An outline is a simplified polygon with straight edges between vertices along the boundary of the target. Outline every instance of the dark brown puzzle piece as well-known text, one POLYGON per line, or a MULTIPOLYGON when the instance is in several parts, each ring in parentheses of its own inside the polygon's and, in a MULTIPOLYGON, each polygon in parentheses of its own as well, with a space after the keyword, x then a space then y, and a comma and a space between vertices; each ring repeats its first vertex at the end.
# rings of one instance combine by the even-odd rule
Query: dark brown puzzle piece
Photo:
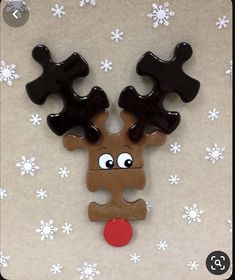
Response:
POLYGON ((93 142, 97 141, 100 135, 99 129, 92 124, 90 120, 96 114, 103 111, 106 108, 110 106, 105 92, 99 87, 93 87, 88 95, 83 97, 77 95, 73 88, 72 84, 74 79, 87 76, 89 72, 89 68, 87 63, 83 57, 77 53, 74 53, 64 61, 56 64, 51 58, 49 49, 43 45, 38 45, 33 50, 32 54, 34 59, 43 66, 43 72, 41 76, 35 80, 27 84, 26 88, 28 95, 33 102, 40 105, 44 103, 48 95, 53 94, 59 95, 62 99, 64 103, 64 108, 60 113, 54 114, 50 114, 47 119, 48 125, 53 132, 58 135, 61 135, 70 129, 79 126, 83 128, 88 141, 93 142))
POLYGON ((126 87, 121 93, 119 100, 119 106, 137 117, 137 122, 129 130, 129 136, 135 142, 141 139, 146 128, 151 125, 168 134, 174 131, 180 122, 180 115, 178 112, 168 111, 163 107, 163 102, 166 95, 171 92, 177 92, 184 102, 190 102, 195 98, 199 90, 200 82, 192 78, 185 74, 182 68, 183 63, 191 57, 192 53, 192 49, 190 45, 184 42, 179 44, 175 48, 174 57, 169 61, 164 61, 156 56, 151 52, 146 52, 138 62, 136 72, 142 76, 150 76, 153 80, 154 84, 153 89, 148 95, 143 96, 138 93, 134 87, 130 86, 126 87))

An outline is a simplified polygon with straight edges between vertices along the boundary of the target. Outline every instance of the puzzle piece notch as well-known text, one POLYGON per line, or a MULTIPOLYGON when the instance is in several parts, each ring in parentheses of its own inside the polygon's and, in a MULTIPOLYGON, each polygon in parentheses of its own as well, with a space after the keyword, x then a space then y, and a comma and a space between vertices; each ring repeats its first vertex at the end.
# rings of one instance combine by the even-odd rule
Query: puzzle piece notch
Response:
POLYGON ((83 97, 77 95, 73 88, 72 84, 74 79, 87 76, 89 72, 88 64, 82 56, 77 53, 74 53, 64 61, 56 64, 51 58, 50 51, 46 46, 38 45, 33 50, 32 54, 34 59, 43 66, 43 72, 40 77, 26 85, 26 89, 29 97, 33 102, 39 105, 44 103, 48 95, 53 94, 59 95, 62 99, 64 104, 63 110, 57 114, 50 114, 47 119, 48 125, 53 132, 58 135, 61 135, 70 129, 78 126, 83 127, 86 139, 90 142, 94 142, 98 140, 100 136, 100 131, 91 122, 92 116, 106 109, 109 105, 107 97, 104 91, 98 87, 93 87, 88 95, 83 97))
POLYGON ((180 121, 180 114, 177 112, 164 110, 163 102, 166 95, 171 92, 175 92, 179 94, 183 102, 190 102, 195 98, 198 92, 200 85, 199 81, 192 78, 185 74, 182 68, 183 63, 191 57, 192 53, 192 49, 190 45, 186 43, 180 43, 175 48, 174 57, 169 61, 165 61, 157 57, 151 52, 146 52, 139 61, 136 68, 137 74, 144 76, 150 76, 154 82, 153 90, 147 95, 143 96, 139 94, 134 87, 130 86, 125 88, 122 92, 119 99, 119 106, 133 114, 137 117, 137 122, 129 130, 129 136, 131 140, 137 142, 142 138, 146 128, 151 125, 168 134, 172 133, 177 127, 180 121))

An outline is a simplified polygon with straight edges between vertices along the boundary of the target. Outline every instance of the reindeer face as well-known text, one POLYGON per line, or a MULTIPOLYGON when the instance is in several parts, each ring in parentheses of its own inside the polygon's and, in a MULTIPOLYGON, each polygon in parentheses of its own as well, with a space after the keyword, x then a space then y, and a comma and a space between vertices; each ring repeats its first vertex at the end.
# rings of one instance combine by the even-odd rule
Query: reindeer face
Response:
POLYGON ((79 126, 84 129, 84 136, 79 136, 70 133, 64 136, 63 141, 65 147, 69 150, 84 148, 88 150, 89 160, 87 176, 87 187, 89 191, 94 192, 99 189, 105 189, 111 193, 111 200, 103 205, 93 202, 89 204, 88 213, 90 221, 108 221, 105 227, 104 236, 107 242, 115 246, 123 246, 130 241, 132 234, 131 226, 126 220, 143 220, 146 216, 146 204, 142 198, 132 202, 125 201, 122 193, 128 188, 143 189, 146 181, 144 170, 143 155, 144 146, 149 144, 160 145, 164 144, 166 140, 166 135, 175 130, 180 121, 180 113, 167 111, 163 106, 163 102, 167 93, 174 91, 180 95, 182 101, 188 102, 194 99, 199 89, 199 82, 186 75, 182 69, 182 64, 192 56, 192 48, 186 43, 182 43, 176 46, 174 56, 171 61, 164 61, 147 51, 137 64, 137 74, 150 76, 154 82, 153 90, 145 96, 138 94, 135 88, 131 86, 125 88, 121 93, 119 100, 119 106, 124 109, 121 113, 124 125, 122 130, 116 134, 112 134, 106 129, 105 124, 108 114, 105 110, 109 105, 107 97, 103 90, 98 87, 93 87, 87 96, 81 97, 74 92, 72 85, 74 78, 87 76, 89 70, 86 61, 79 55, 75 53, 62 63, 53 63, 49 51, 45 46, 37 46, 33 52, 33 58, 43 66, 43 74, 37 79, 26 86, 27 92, 31 100, 37 104, 42 104, 50 93, 58 94, 64 100, 64 109, 58 114, 52 114, 48 116, 48 125, 57 135, 61 135, 72 128, 79 126), (149 126, 154 127, 153 133, 148 134, 146 132, 149 126))
POLYGON ((165 143, 166 137, 164 133, 157 131, 149 135, 147 133, 139 143, 133 142, 129 137, 128 130, 134 123, 134 119, 132 115, 123 111, 121 114, 124 124, 122 131, 116 134, 112 134, 105 129, 105 122, 108 116, 107 111, 96 116, 93 121, 96 126, 100 129, 101 135, 100 139, 95 144, 91 144, 85 140, 85 138, 69 134, 64 137, 64 146, 69 150, 74 150, 80 148, 87 148, 89 155, 89 166, 87 174, 87 186, 89 190, 93 192, 99 189, 105 189, 111 193, 111 201, 104 205, 100 205, 94 202, 90 204, 88 214, 91 221, 107 221, 114 218, 122 218, 128 220, 143 220, 146 216, 146 203, 141 199, 130 203, 123 198, 123 192, 128 188, 144 189, 146 179, 143 167, 143 150, 145 145, 150 144, 160 145, 165 143))

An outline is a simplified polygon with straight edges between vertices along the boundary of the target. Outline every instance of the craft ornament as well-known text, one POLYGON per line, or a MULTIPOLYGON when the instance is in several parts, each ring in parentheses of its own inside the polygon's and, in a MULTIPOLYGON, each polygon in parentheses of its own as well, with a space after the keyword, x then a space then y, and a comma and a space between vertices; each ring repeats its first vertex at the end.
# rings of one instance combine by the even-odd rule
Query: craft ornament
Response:
POLYGON ((56 63, 52 61, 48 48, 42 45, 36 46, 33 51, 33 58, 43 66, 43 72, 40 77, 25 86, 29 97, 33 102, 40 105, 44 103, 49 94, 58 94, 64 102, 64 109, 59 113, 49 115, 47 119, 48 125, 53 132, 58 135, 63 135, 63 143, 66 148, 71 151, 82 148, 88 149, 89 161, 86 181, 88 190, 94 192, 100 189, 105 189, 111 193, 111 200, 106 204, 101 205, 95 202, 89 203, 88 214, 90 221, 106 221, 104 228, 104 238, 110 244, 117 247, 123 246, 130 242, 133 234, 132 225, 127 221, 136 220, 145 220, 147 211, 145 201, 141 199, 131 202, 124 199, 123 194, 127 188, 143 189, 146 181, 144 169, 143 154, 145 145, 163 145, 166 141, 166 135, 172 133, 180 123, 180 113, 168 111, 163 107, 164 97, 171 92, 178 93, 183 102, 190 102, 196 97, 200 86, 199 82, 185 74, 182 68, 183 63, 191 57, 192 49, 190 45, 183 42, 175 47, 174 57, 169 61, 164 61, 148 51, 144 54, 137 64, 137 74, 152 77, 154 85, 152 91, 145 96, 139 95, 134 87, 128 86, 121 92, 118 104, 123 109, 121 116, 124 124, 123 128, 119 133, 113 134, 107 131, 105 124, 109 114, 106 110, 109 106, 108 98, 103 90, 99 87, 93 87, 87 96, 81 97, 75 92, 72 86, 74 79, 87 76, 89 72, 88 64, 81 55, 75 53, 61 63, 56 63), (77 127, 82 128, 84 132, 82 136, 68 131, 77 127), (147 128, 153 128, 150 134, 147 128))

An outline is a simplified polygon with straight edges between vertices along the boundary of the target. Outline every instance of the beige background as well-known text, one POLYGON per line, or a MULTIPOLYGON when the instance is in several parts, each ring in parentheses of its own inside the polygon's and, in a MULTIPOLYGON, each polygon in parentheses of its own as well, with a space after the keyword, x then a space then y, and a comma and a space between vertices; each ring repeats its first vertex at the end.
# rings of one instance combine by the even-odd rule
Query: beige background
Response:
POLYGON ((98 263, 98 270, 102 273, 93 279, 102 280, 136 279, 141 280, 224 279, 229 273, 223 276, 214 276, 207 271, 204 263, 208 254, 215 250, 225 251, 231 258, 231 235, 227 220, 231 218, 231 77, 224 74, 232 57, 231 50, 231 3, 227 0, 202 1, 184 0, 170 0, 170 10, 175 11, 175 16, 171 18, 169 26, 155 29, 147 15, 151 10, 152 1, 97 0, 97 5, 80 8, 77 0, 58 0, 58 4, 64 5, 66 14, 60 19, 53 17, 50 9, 57 1, 32 1, 27 1, 30 7, 30 20, 21 28, 11 28, 1 19, 1 59, 9 64, 14 63, 21 78, 10 87, 1 82, 1 187, 7 190, 8 196, 1 201, 1 246, 3 253, 11 257, 8 267, 1 270, 5 278, 12 280, 79 279, 79 272, 75 269, 82 266, 83 262, 98 263), (182 120, 176 131, 169 136, 166 145, 158 148, 152 147, 145 150, 145 166, 147 181, 145 189, 140 192, 130 191, 126 194, 129 199, 142 198, 151 203, 152 209, 145 221, 132 223, 135 232, 133 241, 129 245, 122 248, 114 248, 106 244, 102 238, 103 223, 92 223, 88 221, 87 206, 90 201, 103 202, 109 197, 104 192, 90 193, 86 188, 85 179, 87 163, 86 151, 67 152, 62 145, 62 138, 53 134, 46 125, 46 116, 52 112, 58 112, 62 106, 61 102, 51 96, 42 107, 33 104, 28 98, 25 91, 25 84, 39 76, 41 72, 40 66, 31 57, 32 48, 39 43, 48 45, 55 61, 61 61, 76 51, 84 56, 90 67, 89 76, 74 86, 81 95, 86 95, 94 85, 98 85, 104 89, 110 101, 111 116, 108 126, 117 131, 121 126, 118 111, 117 100, 122 89, 129 84, 135 86, 140 93, 145 94, 151 89, 150 79, 141 79, 135 72, 135 67, 138 60, 145 51, 150 50, 163 59, 170 59, 175 45, 182 41, 190 42, 194 51, 193 57, 184 65, 185 71, 201 82, 201 88, 197 98, 190 104, 183 104, 178 96, 172 95, 166 102, 166 107, 181 112, 182 120), (73 224, 73 232, 66 237, 61 231, 56 233, 53 241, 41 241, 39 234, 35 233, 41 219, 46 220, 53 219, 55 224, 59 229, 66 221, 73 224), (28 157, 34 156, 40 168, 33 177, 20 175, 20 170, 15 166, 23 154, 28 157), (185 205, 191 206, 194 202, 203 210, 202 223, 193 223, 189 225, 182 217, 185 205), (226 148, 223 159, 214 164, 204 159, 206 155, 206 147, 211 147, 215 143, 226 148), (220 30, 214 25, 218 18, 226 14, 230 21, 228 28, 220 30), (124 39, 117 44, 110 40, 111 31, 117 28, 124 32, 124 39), (100 70, 100 61, 106 58, 113 62, 113 70, 107 73, 100 70), (43 120, 40 126, 33 126, 28 119, 32 113, 39 113, 43 120), (219 118, 211 122, 207 117, 208 111, 216 107, 220 112, 219 118), (177 141, 182 147, 181 152, 175 155, 169 151, 169 145, 177 141), (42 201, 36 198, 35 193, 40 188, 47 189, 48 197, 42 201), (62 179, 57 173, 59 168, 65 166, 70 170, 70 177, 62 179), (61 263, 64 267, 61 273, 54 275, 50 272, 51 265, 61 263), (187 266, 188 260, 196 260, 200 265, 198 271, 191 271, 187 266), (168 176, 176 174, 181 178, 179 185, 169 185, 168 176), (166 251, 158 250, 156 244, 161 240, 165 240, 169 243, 166 251), (141 261, 137 264, 130 262, 129 257, 133 252, 141 256, 141 261))

